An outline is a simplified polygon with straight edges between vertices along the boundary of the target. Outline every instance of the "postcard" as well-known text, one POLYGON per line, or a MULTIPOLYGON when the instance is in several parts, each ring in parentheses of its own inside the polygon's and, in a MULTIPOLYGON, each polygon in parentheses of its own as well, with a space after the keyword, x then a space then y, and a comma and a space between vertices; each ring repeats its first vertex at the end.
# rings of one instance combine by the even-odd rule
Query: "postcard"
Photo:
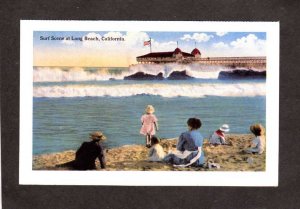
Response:
POLYGON ((181 21, 177 22, 157 21, 32 21, 22 20, 21 24, 20 97, 20 134, 19 183, 33 185, 118 185, 167 186, 278 186, 279 120, 279 22, 201 22, 181 21))

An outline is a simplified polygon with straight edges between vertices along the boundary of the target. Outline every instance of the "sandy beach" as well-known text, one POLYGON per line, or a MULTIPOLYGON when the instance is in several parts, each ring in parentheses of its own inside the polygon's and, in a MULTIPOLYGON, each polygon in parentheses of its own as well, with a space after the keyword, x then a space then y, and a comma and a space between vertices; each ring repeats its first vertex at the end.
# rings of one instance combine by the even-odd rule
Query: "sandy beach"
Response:
MULTIPOLYGON (((100 169, 98 160, 96 163, 98 171, 104 171, 102 170, 111 171, 122 171, 126 170, 137 171, 176 171, 180 170, 207 171, 205 170, 214 171, 265 171, 265 152, 261 155, 253 154, 247 154, 243 152, 249 145, 254 136, 249 134, 228 134, 225 139, 232 145, 211 146, 205 138, 203 147, 204 153, 205 151, 206 162, 213 162, 219 164, 221 168, 210 168, 206 167, 202 168, 191 167, 183 168, 176 168, 171 165, 159 162, 151 162, 147 161, 149 149, 142 145, 127 145, 120 147, 113 148, 105 150, 106 164, 106 169, 100 169)), ((33 156, 33 170, 67 170, 67 168, 58 168, 54 165, 65 163, 74 159, 76 150, 69 150, 63 152, 38 155, 33 156)), ((171 139, 162 139, 160 143, 164 149, 167 154, 169 149, 176 149, 177 138, 171 139)))

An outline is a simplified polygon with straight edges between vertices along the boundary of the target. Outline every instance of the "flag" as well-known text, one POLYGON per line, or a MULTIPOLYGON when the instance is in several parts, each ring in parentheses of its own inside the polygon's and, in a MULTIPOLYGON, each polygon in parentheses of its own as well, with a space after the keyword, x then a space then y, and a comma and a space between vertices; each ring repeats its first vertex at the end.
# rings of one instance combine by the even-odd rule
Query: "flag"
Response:
POLYGON ((151 40, 147 41, 144 41, 144 46, 151 45, 151 40))

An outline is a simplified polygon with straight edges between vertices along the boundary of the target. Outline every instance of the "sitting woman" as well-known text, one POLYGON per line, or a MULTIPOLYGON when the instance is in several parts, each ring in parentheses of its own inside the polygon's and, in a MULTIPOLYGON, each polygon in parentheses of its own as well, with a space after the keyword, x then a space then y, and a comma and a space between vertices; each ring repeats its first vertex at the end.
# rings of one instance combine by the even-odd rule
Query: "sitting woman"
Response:
POLYGON ((181 134, 179 138, 178 143, 176 147, 177 150, 167 155, 164 159, 165 162, 173 164, 176 166, 179 166, 184 167, 192 165, 193 166, 203 166, 205 162, 204 158, 204 154, 202 150, 203 138, 201 134, 198 130, 201 126, 202 125, 200 119, 196 118, 189 118, 187 122, 188 127, 188 131, 181 134))
POLYGON ((151 145, 152 145, 149 151, 149 156, 148 160, 151 161, 162 161, 165 156, 165 153, 162 147, 159 143, 159 139, 155 136, 152 136, 151 139, 151 145))
POLYGON ((255 124, 250 126, 250 130, 255 136, 251 143, 251 147, 249 149, 245 150, 247 153, 251 153, 256 154, 256 153, 261 154, 264 152, 265 146, 265 131, 264 127, 260 124, 255 124))

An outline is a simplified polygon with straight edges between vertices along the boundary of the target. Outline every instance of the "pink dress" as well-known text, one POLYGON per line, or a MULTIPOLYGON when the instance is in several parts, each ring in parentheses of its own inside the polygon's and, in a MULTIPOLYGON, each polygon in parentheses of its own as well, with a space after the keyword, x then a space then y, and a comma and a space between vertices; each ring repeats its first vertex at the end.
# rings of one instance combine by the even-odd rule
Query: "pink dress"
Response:
POLYGON ((143 124, 140 131, 140 134, 146 135, 149 134, 151 135, 155 135, 155 127, 154 123, 158 122, 157 121, 157 119, 155 115, 151 114, 145 114, 141 117, 141 121, 143 124))

